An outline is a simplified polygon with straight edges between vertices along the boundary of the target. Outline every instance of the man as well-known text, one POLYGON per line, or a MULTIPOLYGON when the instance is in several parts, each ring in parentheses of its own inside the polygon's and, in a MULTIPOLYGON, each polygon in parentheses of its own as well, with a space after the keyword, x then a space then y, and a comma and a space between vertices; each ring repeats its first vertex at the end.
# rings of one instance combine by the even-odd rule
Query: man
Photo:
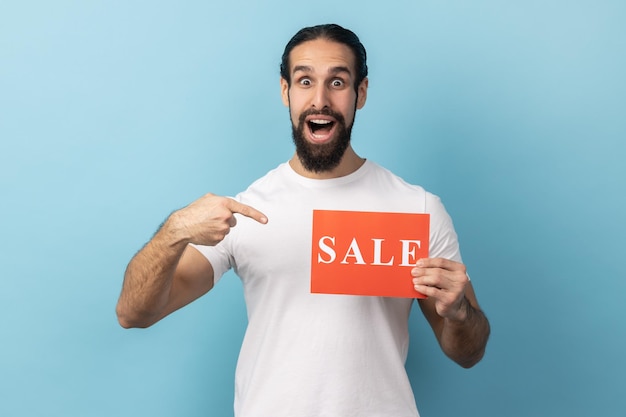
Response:
POLYGON ((407 275, 416 291, 428 297, 418 301, 444 352, 463 367, 471 367, 482 358, 489 333, 489 324, 480 309, 461 258, 453 225, 439 199, 417 186, 410 185, 383 168, 357 155, 349 139, 357 110, 366 103, 368 83, 365 50, 355 34, 337 25, 322 25, 300 30, 287 45, 282 59, 280 85, 283 103, 289 107, 296 151, 292 158, 260 179, 233 199, 208 194, 170 215, 152 239, 129 262, 116 312, 122 327, 147 327, 206 293, 230 267, 242 278, 249 320, 236 371, 235 415, 242 416, 418 416, 418 412, 404 366, 408 348, 408 320, 413 298, 312 294, 310 288, 312 210, 316 209, 385 212, 430 213, 430 258, 419 260, 407 275))

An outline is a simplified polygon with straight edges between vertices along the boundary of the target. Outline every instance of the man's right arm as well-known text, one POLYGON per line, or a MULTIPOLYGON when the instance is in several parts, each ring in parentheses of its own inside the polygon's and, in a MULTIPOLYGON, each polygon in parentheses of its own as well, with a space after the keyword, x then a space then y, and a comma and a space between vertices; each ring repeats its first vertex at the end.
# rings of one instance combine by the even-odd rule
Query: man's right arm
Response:
POLYGON ((213 287, 213 268, 207 259, 188 243, 213 246, 220 242, 236 224, 235 213, 239 213, 263 223, 267 223, 267 218, 255 209, 228 198, 207 194, 186 207, 173 213, 168 218, 150 241, 134 256, 127 268, 122 289, 116 310, 120 325, 125 328, 150 326, 169 314, 200 297, 213 287))

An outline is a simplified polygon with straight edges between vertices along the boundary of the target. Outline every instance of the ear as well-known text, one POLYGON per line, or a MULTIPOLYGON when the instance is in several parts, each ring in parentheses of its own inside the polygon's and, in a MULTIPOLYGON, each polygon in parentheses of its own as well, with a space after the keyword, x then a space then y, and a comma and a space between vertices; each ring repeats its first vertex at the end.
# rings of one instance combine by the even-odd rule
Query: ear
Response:
POLYGON ((361 109, 365 104, 367 97, 368 82, 368 78, 366 76, 361 82, 357 89, 358 93, 357 105, 357 109, 361 109))
POLYGON ((280 82, 281 96, 283 103, 286 107, 289 107, 289 83, 282 77, 280 77, 280 82))

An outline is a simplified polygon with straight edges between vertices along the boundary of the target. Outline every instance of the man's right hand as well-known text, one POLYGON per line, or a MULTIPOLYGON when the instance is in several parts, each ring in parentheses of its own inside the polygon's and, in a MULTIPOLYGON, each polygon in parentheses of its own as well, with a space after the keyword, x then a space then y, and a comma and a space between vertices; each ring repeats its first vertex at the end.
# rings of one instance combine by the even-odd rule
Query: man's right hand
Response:
POLYGON ((182 240, 195 244, 209 246, 213 246, 222 241, 237 222, 234 215, 237 213, 253 219, 260 223, 264 224, 269 221, 264 214, 254 208, 227 197, 222 197, 209 193, 172 214, 166 223, 169 228, 182 240))

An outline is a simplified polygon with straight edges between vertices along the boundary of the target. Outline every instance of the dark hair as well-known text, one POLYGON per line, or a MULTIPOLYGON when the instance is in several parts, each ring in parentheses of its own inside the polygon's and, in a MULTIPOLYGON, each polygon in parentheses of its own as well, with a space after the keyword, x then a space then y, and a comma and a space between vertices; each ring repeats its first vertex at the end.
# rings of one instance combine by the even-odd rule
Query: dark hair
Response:
POLYGON ((283 53, 280 68, 280 75, 291 85, 289 55, 293 48, 305 42, 315 40, 321 38, 343 44, 349 47, 353 53, 355 58, 356 79, 354 86, 356 91, 361 82, 368 74, 366 50, 355 33, 336 24, 324 24, 315 26, 303 28, 295 34, 287 44, 283 53))

